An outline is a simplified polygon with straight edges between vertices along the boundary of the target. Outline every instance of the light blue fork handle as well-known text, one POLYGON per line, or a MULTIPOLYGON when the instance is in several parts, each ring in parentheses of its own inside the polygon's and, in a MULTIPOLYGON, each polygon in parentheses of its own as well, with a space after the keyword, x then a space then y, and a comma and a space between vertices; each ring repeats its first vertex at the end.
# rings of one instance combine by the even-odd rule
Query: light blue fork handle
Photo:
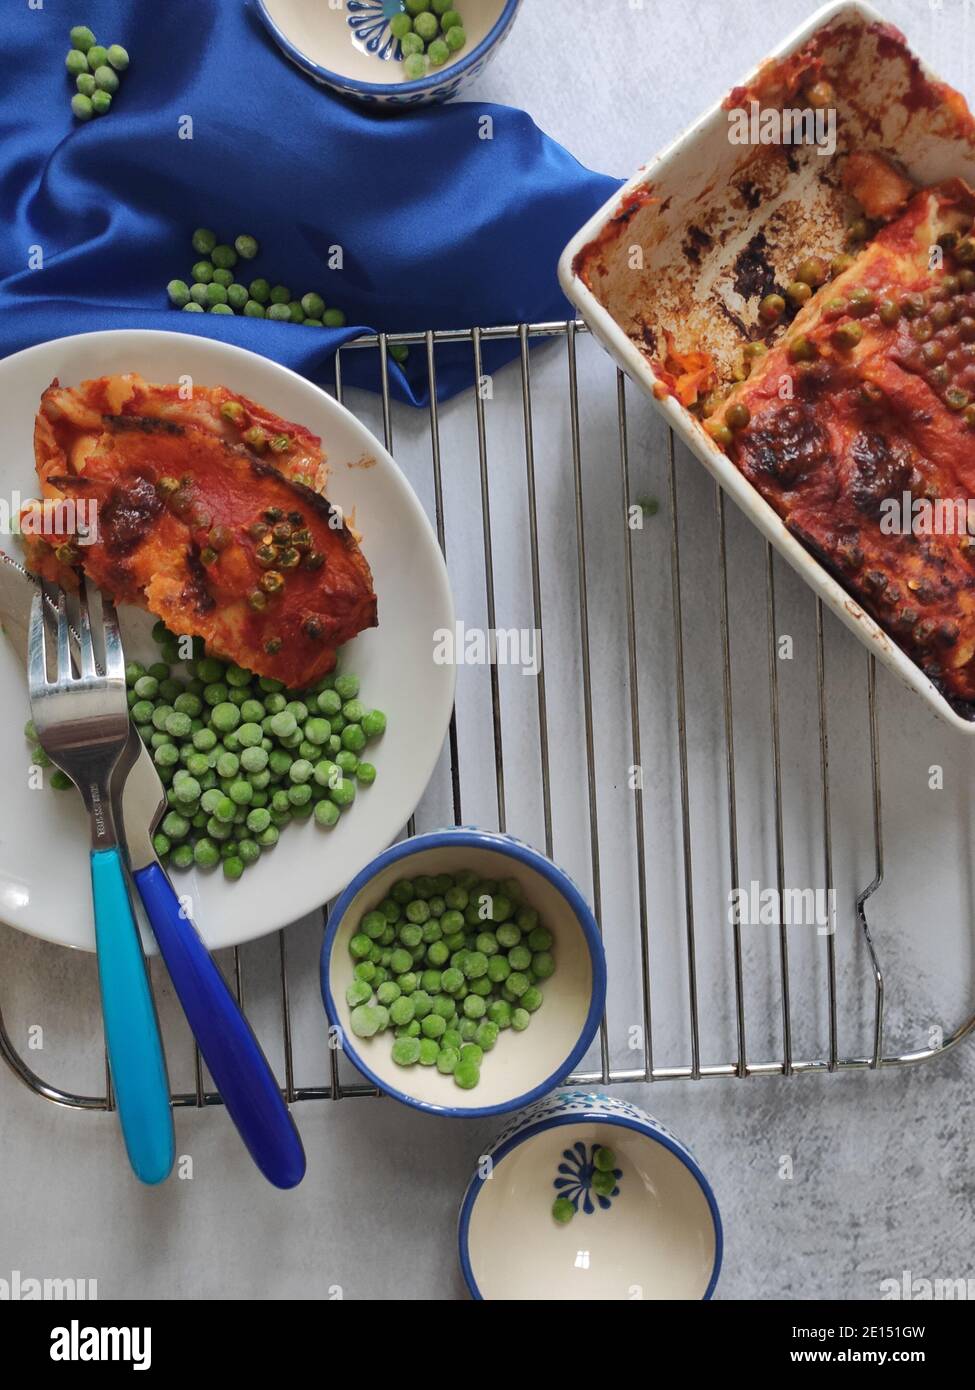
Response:
POLYGON ((174 1135, 165 1060, 138 929, 134 918, 120 855, 116 848, 91 852, 91 869, 99 975, 108 1054, 120 1122, 131 1166, 139 1179, 148 1184, 157 1184, 167 1178, 174 1161, 174 1135))

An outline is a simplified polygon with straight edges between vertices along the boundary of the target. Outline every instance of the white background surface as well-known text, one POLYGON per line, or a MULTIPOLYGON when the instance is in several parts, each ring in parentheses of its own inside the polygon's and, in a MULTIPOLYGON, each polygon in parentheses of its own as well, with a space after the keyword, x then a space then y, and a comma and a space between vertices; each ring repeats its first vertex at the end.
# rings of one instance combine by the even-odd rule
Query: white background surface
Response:
MULTIPOLYGON (((177 1152, 192 1156, 194 1177, 146 1193, 126 1173, 114 1117, 60 1110, 29 1094, 5 1069, 0 1070, 0 1273, 97 1278, 100 1297, 267 1297, 450 1298, 465 1296, 454 1258, 455 1211, 473 1164, 499 1124, 429 1119, 386 1101, 305 1102, 296 1111, 309 1157, 308 1177, 295 1194, 273 1193, 251 1167, 222 1111, 177 1112, 177 1152)), ((626 1091, 689 1142, 712 1180, 725 1220, 726 1254, 719 1298, 876 1298, 886 1277, 973 1278, 972 1051, 969 1044, 916 1070, 627 1086, 626 1091)), ((623 176, 678 133, 816 6, 803 0, 649 0, 635 13, 626 1, 528 0, 513 36, 470 97, 520 104, 587 164, 623 176)), ((973 1010, 969 746, 880 676, 887 879, 871 910, 888 983, 889 1051, 927 1046, 932 1027, 949 1032, 973 1010), (928 790, 928 768, 945 767, 945 791, 928 790)), ((621 779, 628 760, 614 372, 596 348, 579 344, 605 931, 611 964, 609 1051, 617 1067, 642 1064, 627 1048, 628 1028, 641 1018, 632 867, 632 800, 621 779)), ((665 439, 648 405, 628 394, 634 495, 654 494, 665 504, 636 551, 654 989, 656 1065, 687 1064, 689 1040, 682 952, 683 906, 674 737, 665 439)), ((734 1058, 724 900, 720 677, 715 661, 713 490, 694 461, 679 453, 694 863, 704 1063, 734 1058)), ((578 703, 578 603, 563 349, 536 356, 534 377, 557 856, 589 889, 584 755, 578 703)), ((869 1044, 872 997, 852 922, 851 899, 873 876, 862 649, 831 622, 827 627, 838 923, 840 1055, 860 1055, 869 1044)), ((92 964, 0 930, 0 995, 9 1029, 22 1048, 30 1023, 45 1026, 45 1051, 25 1054, 48 1080, 93 1093, 102 1085, 92 964)), ((752 531, 729 515, 743 878, 772 876, 762 549, 752 531)), ((796 659, 781 674, 789 881, 814 884, 821 869, 812 602, 799 584, 777 569, 778 629, 795 637, 796 659)), ((521 401, 517 370, 507 370, 487 411, 499 619, 527 620, 521 401)), ((448 555, 461 613, 475 623, 483 601, 473 408, 461 400, 443 413, 448 555)), ((881 0, 880 7, 944 77, 970 95, 975 14, 963 1, 881 0)), ((541 844, 533 686, 503 672, 508 827, 541 844)), ((318 923, 307 921, 287 935, 297 1084, 321 1084, 328 1076, 317 990, 318 923)), ((497 825, 487 677, 462 672, 458 704, 465 820, 497 825)), ((758 932, 745 943, 749 1059, 780 1057, 775 937, 758 932)), ((822 941, 793 936, 795 1056, 822 1056, 826 1044, 822 941)), ((277 940, 246 948, 246 1003, 279 1066, 277 940)), ((395 413, 396 453, 428 504, 431 491, 425 419, 395 413)), ((192 1087, 191 1054, 175 1024, 167 1033, 176 1085, 192 1087)), ((441 823, 450 813, 441 776, 417 816, 420 829, 441 823)), ((350 401, 375 426, 376 402, 350 401)))

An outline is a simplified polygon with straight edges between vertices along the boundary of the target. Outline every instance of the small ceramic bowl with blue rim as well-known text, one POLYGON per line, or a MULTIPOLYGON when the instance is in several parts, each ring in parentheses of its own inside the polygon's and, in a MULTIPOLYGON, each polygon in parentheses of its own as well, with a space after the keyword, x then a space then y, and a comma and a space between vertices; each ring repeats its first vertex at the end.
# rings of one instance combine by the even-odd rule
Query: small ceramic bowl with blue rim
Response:
POLYGON ((467 41, 439 67, 429 66, 426 76, 410 81, 405 74, 400 40, 391 32, 390 21, 405 10, 405 0, 313 0, 257 0, 258 11, 265 25, 286 56, 320 84, 341 95, 370 105, 391 108, 446 102, 482 72, 509 33, 523 0, 455 0, 453 7, 461 16, 467 41))
POLYGON ((459 1253, 463 1274, 473 1298, 480 1300, 706 1300, 712 1297, 719 1276, 723 1246, 720 1214, 711 1186, 689 1149, 659 1122, 628 1101, 579 1090, 565 1090, 541 1100, 514 1118, 481 1160, 463 1199, 459 1220, 459 1253), (562 1221, 552 1214, 558 1200, 562 1221))
POLYGON ((338 1029, 343 1051, 360 1072, 385 1093, 406 1104, 436 1114, 462 1118, 510 1112, 545 1095, 577 1067, 592 1042, 605 1006, 606 965, 599 931, 590 908, 572 880, 542 853, 512 837, 465 827, 454 827, 401 841, 373 860, 350 884, 336 902, 328 920, 321 953, 321 992, 330 1024, 338 1029), (346 990, 352 981, 354 964, 348 948, 365 915, 379 907, 399 880, 464 872, 475 872, 481 880, 504 884, 503 891, 537 912, 539 923, 551 932, 555 972, 539 984, 543 1001, 524 1030, 502 1029, 493 1048, 483 1055, 478 1085, 467 1091, 433 1065, 399 1066, 392 1058, 393 1028, 367 1039, 354 1035, 346 990))

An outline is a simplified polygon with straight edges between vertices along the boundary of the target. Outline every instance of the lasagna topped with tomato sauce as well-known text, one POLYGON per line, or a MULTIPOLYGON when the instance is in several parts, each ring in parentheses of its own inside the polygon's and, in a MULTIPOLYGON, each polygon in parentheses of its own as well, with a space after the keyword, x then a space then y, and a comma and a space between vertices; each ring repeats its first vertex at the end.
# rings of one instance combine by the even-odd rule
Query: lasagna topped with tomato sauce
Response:
POLYGON ((26 559, 33 572, 67 587, 76 586, 79 568, 118 602, 147 608, 173 632, 203 638, 210 651, 295 690, 312 684, 335 668, 338 647, 377 622, 377 604, 370 569, 350 528, 322 491, 328 471, 319 439, 304 427, 284 420, 248 398, 221 387, 194 387, 188 399, 177 385, 151 385, 133 373, 63 387, 56 380, 43 394, 35 425, 35 461, 44 500, 83 502, 96 524, 91 534, 66 536, 58 529, 59 513, 46 511, 26 537, 26 559))
MULTIPOLYGON (((774 344, 753 343, 746 351, 752 370, 707 417, 703 425, 801 543, 813 553, 957 706, 975 711, 975 539, 966 526, 967 502, 975 498, 975 194, 958 179, 916 193, 878 160, 858 155, 849 160, 859 200, 869 215, 889 220, 860 251, 829 267, 812 257, 786 292, 799 312, 774 344)), ((761 312, 767 323, 786 311, 785 297, 770 295, 761 312)))

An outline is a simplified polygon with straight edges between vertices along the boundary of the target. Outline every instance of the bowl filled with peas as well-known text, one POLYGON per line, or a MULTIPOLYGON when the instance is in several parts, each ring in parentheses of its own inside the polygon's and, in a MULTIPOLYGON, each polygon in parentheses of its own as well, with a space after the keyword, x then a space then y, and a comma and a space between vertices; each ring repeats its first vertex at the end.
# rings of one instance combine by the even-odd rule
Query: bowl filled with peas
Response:
POLYGON ((321 988, 332 1036, 358 1070, 384 1092, 409 1105, 438 1114, 468 1116, 504 1113, 544 1095, 579 1064, 593 1040, 605 1004, 606 970, 599 930, 587 902, 569 877, 541 853, 512 837, 458 826, 397 843, 371 862, 347 887, 329 916, 321 953, 321 988))
POLYGON ((393 108, 447 101, 475 78, 491 60, 513 24, 523 0, 347 0, 337 5, 324 5, 318 0, 258 0, 258 11, 268 31, 287 57, 315 80, 335 93, 369 105, 393 108))

